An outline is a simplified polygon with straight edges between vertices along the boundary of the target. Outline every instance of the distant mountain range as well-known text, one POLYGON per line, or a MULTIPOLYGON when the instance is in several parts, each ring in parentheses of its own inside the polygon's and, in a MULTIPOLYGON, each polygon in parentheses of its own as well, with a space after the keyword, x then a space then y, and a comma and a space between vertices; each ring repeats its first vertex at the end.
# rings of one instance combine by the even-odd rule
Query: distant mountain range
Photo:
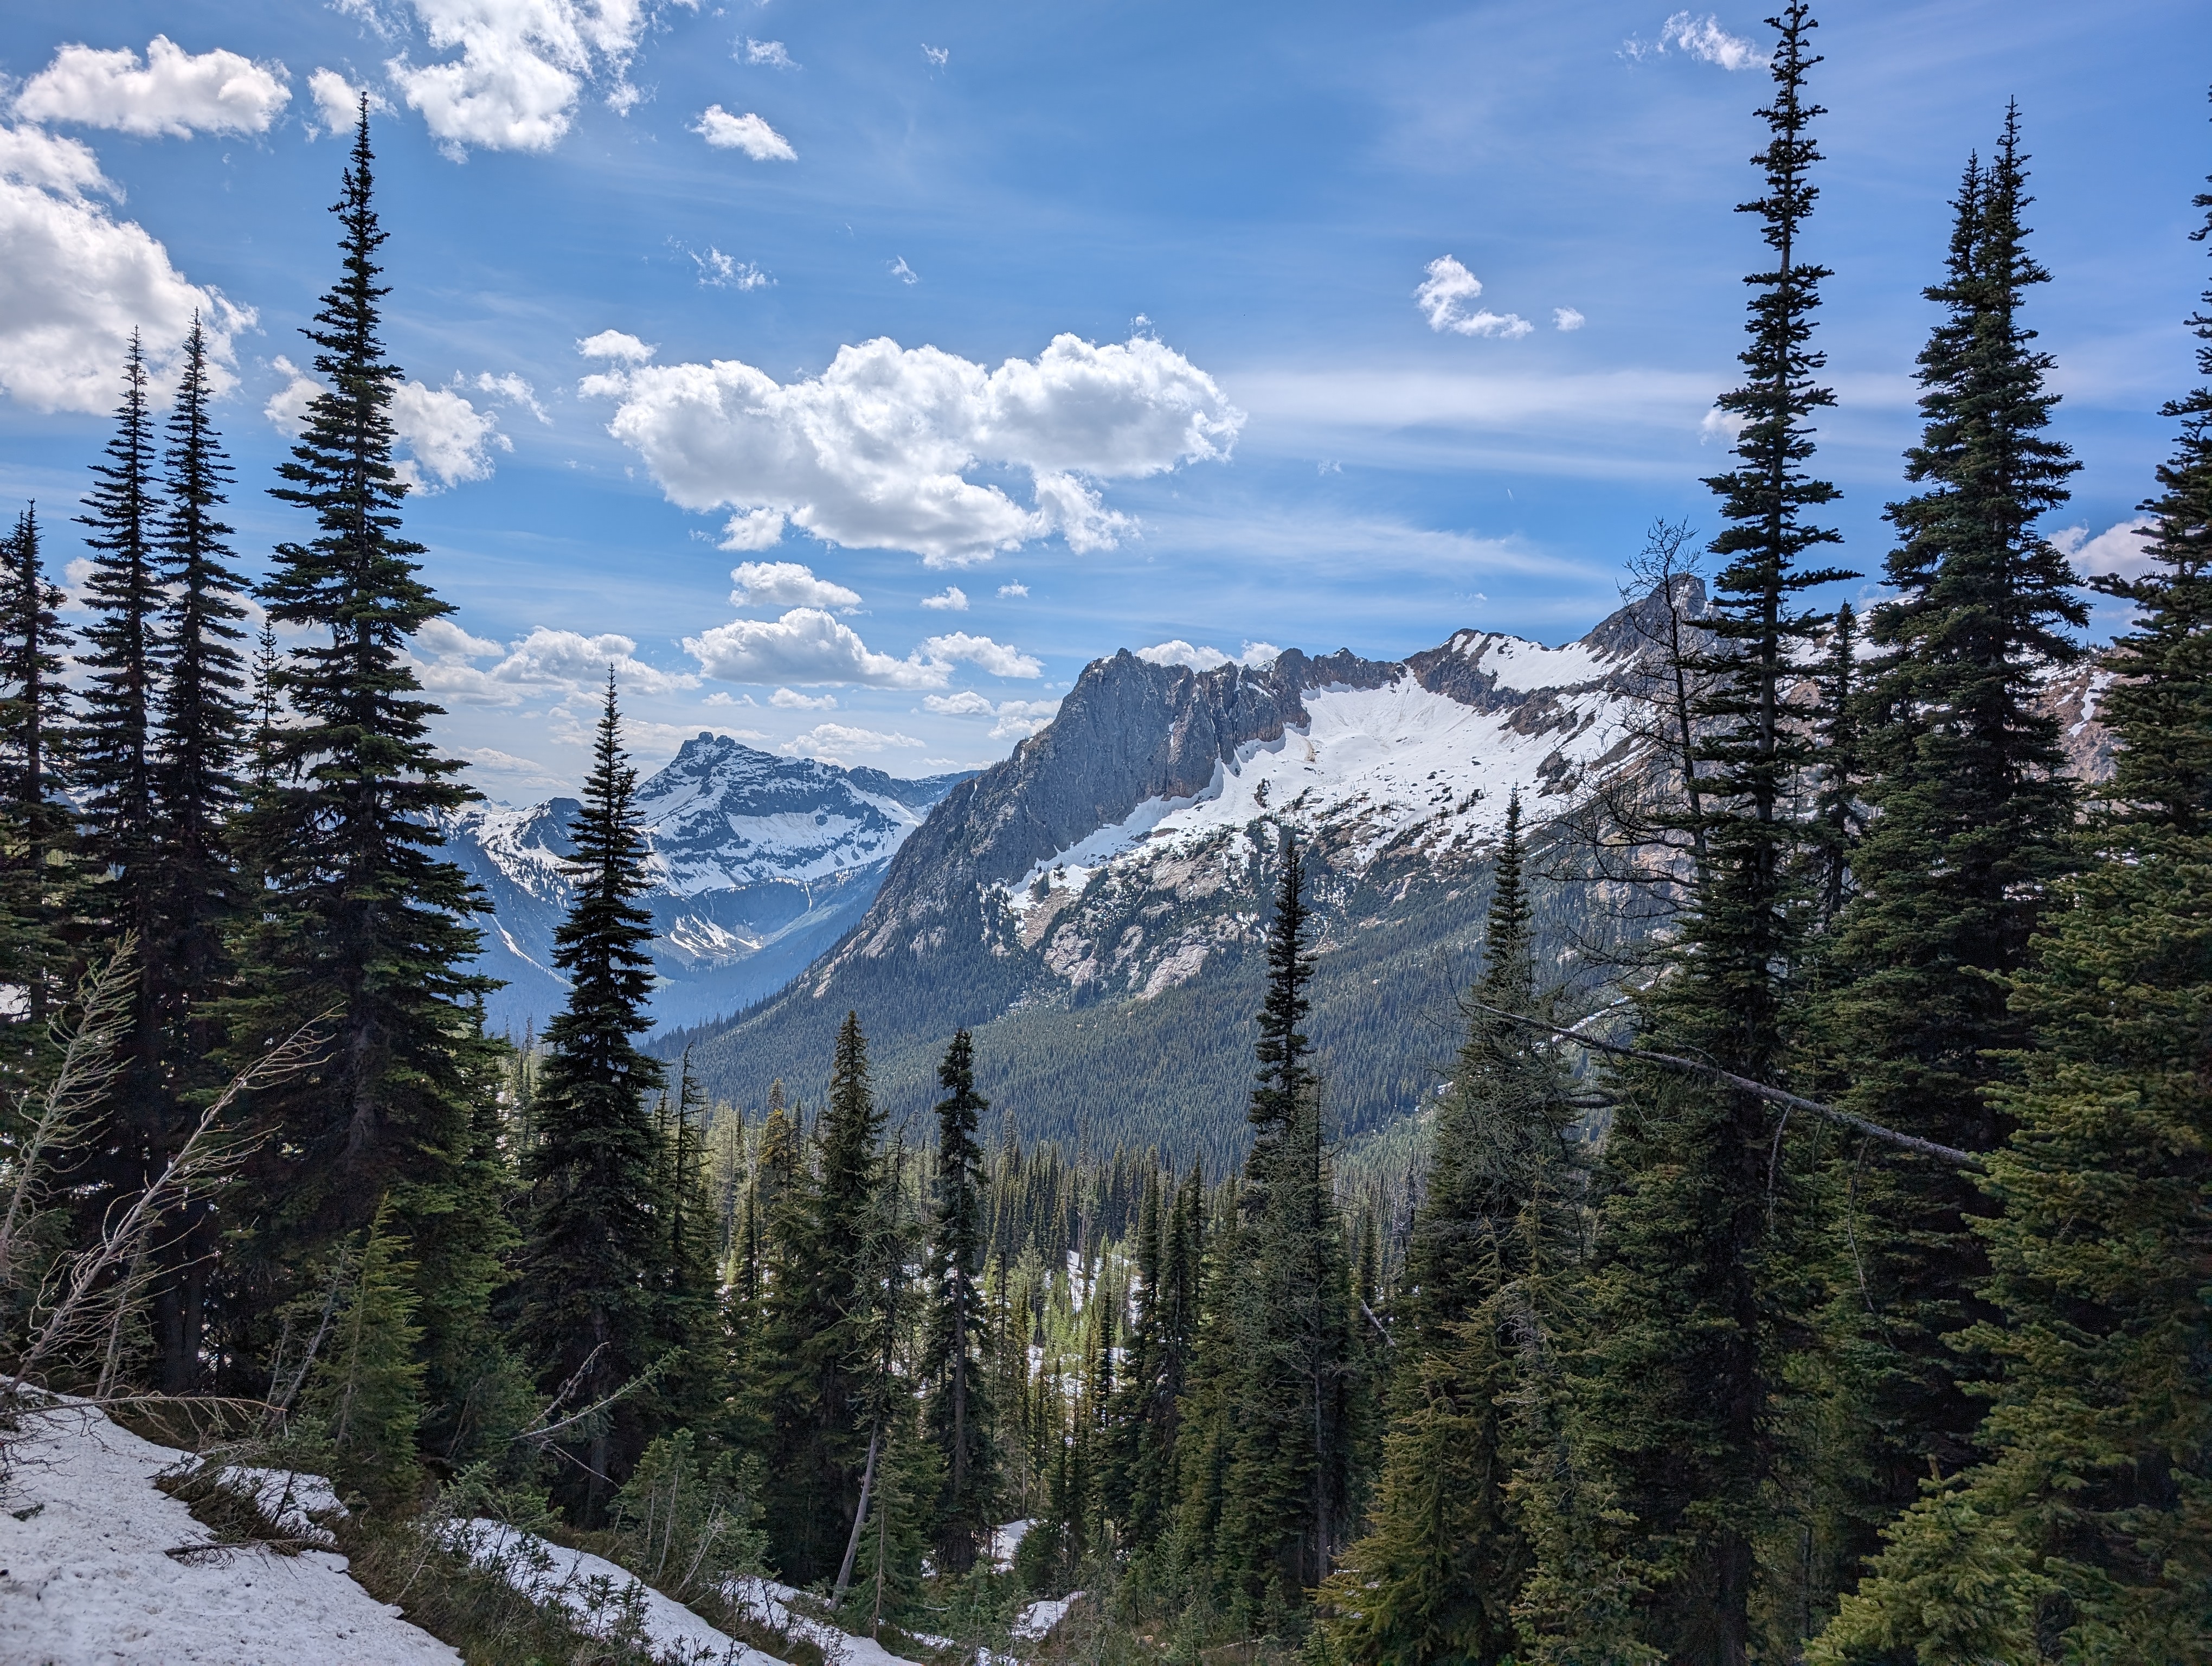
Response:
MULTIPOLYGON (((1283 826, 1296 828, 1311 861, 1319 949, 1311 1018, 1334 1121, 1348 1135, 1386 1128, 1418 1107, 1449 1070, 1462 1024, 1455 1003, 1477 962, 1492 855, 1510 795, 1521 793, 1541 876, 1575 809, 1600 787, 1662 766, 1648 739, 1661 605, 1647 599, 1561 648, 1468 629, 1400 662, 1287 651, 1268 664, 1199 669, 1121 653, 1086 666, 1049 725, 986 772, 916 781, 779 757, 703 733, 641 789, 653 854, 662 1051, 684 1050, 714 1096, 757 1107, 775 1079, 811 1104, 824 1091, 835 1027, 853 1009, 869 1034, 878 1091, 898 1118, 921 1113, 933 1097, 935 1062, 955 1028, 975 1031, 980 1087, 1026 1136, 1160 1146, 1227 1163, 1241 1152, 1262 942, 1283 826)), ((452 848, 491 894, 496 919, 484 967, 511 983, 493 1000, 495 1023, 544 1022, 564 993, 549 970, 551 937, 568 894, 560 867, 574 800, 518 810, 475 806, 451 822, 452 848)), ((1615 886, 1539 879, 1534 889, 1540 939, 1555 971, 1571 976, 1589 951, 1647 928, 1615 886)), ((2084 667, 2054 678, 2049 697, 2077 775, 2107 773, 2111 741, 2095 718, 2103 674, 2084 667)))
MULTIPOLYGON (((704 732, 641 786, 637 802, 651 846, 655 888, 647 898, 659 931, 653 948, 659 976, 653 1015, 664 1025, 688 1025, 738 1012, 780 989, 864 915, 899 847, 963 774, 916 780, 765 753, 704 732)), ((565 1000, 565 986, 551 969, 552 939, 572 893, 562 864, 574 850, 568 832, 579 801, 561 797, 519 809, 479 802, 446 819, 448 854, 477 881, 493 906, 480 969, 507 982, 489 1001, 491 1027, 520 1035, 526 1022, 539 1027, 565 1000)))

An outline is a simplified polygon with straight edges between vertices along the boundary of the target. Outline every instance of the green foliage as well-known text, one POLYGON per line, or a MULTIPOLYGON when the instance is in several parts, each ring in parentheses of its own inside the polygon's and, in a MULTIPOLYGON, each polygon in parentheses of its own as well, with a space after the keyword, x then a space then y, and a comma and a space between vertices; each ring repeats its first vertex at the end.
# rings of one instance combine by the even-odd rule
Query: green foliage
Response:
POLYGON ((760 1463, 756 1456, 707 1451, 694 1430, 681 1428, 651 1443, 613 1501, 612 1528, 623 1547, 622 1562, 647 1583, 683 1602, 715 1599, 729 1580, 759 1576, 766 1539, 759 1526, 760 1463))
POLYGON ((416 1268, 404 1258, 404 1242, 394 1234, 392 1207, 381 1204, 365 1233, 351 1286, 336 1317, 310 1385, 308 1407, 321 1420, 336 1461, 332 1478, 344 1496, 359 1494, 374 1508, 391 1509, 410 1503, 421 1477, 415 1437, 422 1415, 421 1388, 424 1368, 416 1353, 422 1333, 416 1322, 416 1268))
POLYGON ((605 1488, 625 1477, 652 1436, 641 1395, 615 1396, 659 1360, 667 1341, 668 1293, 662 1286, 672 1264, 666 1203, 680 1199, 691 1175, 674 1179, 665 1172, 669 1142, 658 1133, 645 1097, 662 1081, 659 1064, 637 1049, 652 982, 650 915, 634 900, 647 888, 644 841, 635 808, 635 775, 623 751, 611 675, 581 809, 572 829, 574 900, 556 936, 555 964, 569 980, 569 1000, 545 1031, 546 1055, 532 1104, 536 1140, 525 1156, 529 1225, 520 1270, 522 1336, 542 1391, 573 1402, 563 1411, 605 1406, 578 1427, 579 1464, 564 1467, 556 1492, 582 1525, 597 1525, 605 1505, 605 1488))
MULTIPOLYGON (((62 933, 72 910, 74 825, 65 793, 70 787, 68 696, 62 669, 72 640, 58 617, 65 596, 46 576, 34 507, 21 512, 3 547, 5 570, 0 570, 0 976, 27 989, 27 1051, 38 1052, 41 1028, 65 982, 62 933)), ((11 1037, 11 1055, 22 1048, 24 1037, 11 1037)))
POLYGON ((925 1389, 924 1428, 940 1455, 945 1483, 935 1531, 939 1565, 955 1575, 966 1572, 993 1524, 995 1498, 992 1411, 981 1357, 984 1318, 981 1284, 984 1245, 982 1152, 975 1137, 980 1116, 989 1104, 975 1090, 972 1038, 964 1030, 957 1033, 940 1067, 939 1081, 947 1096, 937 1104, 939 1134, 934 1174, 934 1201, 925 1278, 928 1306, 921 1371, 925 1389))

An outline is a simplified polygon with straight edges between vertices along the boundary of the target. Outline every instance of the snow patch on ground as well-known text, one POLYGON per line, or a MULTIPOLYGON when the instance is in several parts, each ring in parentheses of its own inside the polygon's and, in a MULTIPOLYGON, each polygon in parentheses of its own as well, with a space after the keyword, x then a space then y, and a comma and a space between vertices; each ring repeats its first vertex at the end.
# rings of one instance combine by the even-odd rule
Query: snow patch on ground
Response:
POLYGON ((1001 1572, 1011 1570, 1021 1543, 1036 1524, 1032 1518, 1024 1518, 1000 1525, 993 1529, 990 1554, 994 1568, 1001 1572))
POLYGON ((335 1549, 336 1537, 315 1518, 327 1515, 343 1516, 348 1514, 325 1477, 277 1468, 228 1466, 217 1473, 216 1485, 252 1503, 264 1519, 282 1533, 297 1540, 319 1543, 335 1549))
POLYGON ((313 1549, 290 1557, 249 1547, 213 1548, 213 1535, 153 1483, 180 1455, 128 1433, 88 1408, 39 1415, 15 1450, 0 1511, 0 1659, 31 1666, 459 1666, 462 1657, 371 1596, 349 1576, 344 1558, 313 1549))
POLYGON ((1018 1640, 1031 1641, 1044 1639, 1062 1621, 1072 1607, 1084 1594, 1079 1590, 1060 1598, 1039 1601, 1027 1605, 1018 1617, 1011 1628, 1011 1634, 1018 1640))

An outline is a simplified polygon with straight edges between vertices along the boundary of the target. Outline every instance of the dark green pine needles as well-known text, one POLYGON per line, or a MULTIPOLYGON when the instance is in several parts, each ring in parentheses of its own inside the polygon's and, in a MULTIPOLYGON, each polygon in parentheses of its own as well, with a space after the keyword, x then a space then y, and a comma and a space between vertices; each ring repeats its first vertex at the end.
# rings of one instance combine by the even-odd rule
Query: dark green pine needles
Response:
MULTIPOLYGON (((525 1158, 530 1222, 522 1266, 522 1329, 543 1392, 564 1395, 562 1417, 606 1400, 656 1362, 657 1291, 670 1245, 654 1210, 662 1146, 647 1097, 662 1084, 662 1067, 635 1044, 650 1026, 652 915, 635 901, 647 887, 643 835, 635 812, 635 775, 623 752, 611 673, 581 810, 571 826, 573 895, 568 915, 556 933, 554 964, 571 986, 564 1009, 549 1023, 533 1111, 537 1140, 525 1158)), ((580 1468, 568 1466, 556 1487, 581 1522, 596 1526, 611 1493, 651 1438, 635 1393, 579 1426, 580 1468)))
POLYGON ((975 1139, 981 1115, 989 1105, 975 1089, 972 1038, 965 1029, 957 1031, 939 1068, 939 1136, 926 1286, 927 1306, 922 1365, 925 1430, 941 1454, 945 1480, 936 1530, 939 1565, 954 1574, 966 1572, 994 1524, 995 1462, 981 1354, 986 1315, 981 1284, 984 1246, 982 1152, 975 1139))
POLYGON ((0 569, 0 976, 26 988, 32 1050, 59 993, 59 929, 70 909, 74 818, 68 802, 67 687, 62 673, 71 638, 58 617, 65 596, 46 575, 35 508, 27 508, 3 543, 4 569, 0 569))
POLYGON ((434 1377, 454 1341, 434 1319, 432 1301, 484 1286, 497 1275, 483 1232, 497 1212, 470 1192, 477 1145, 475 999, 486 982, 465 969, 480 945, 467 916, 482 904, 460 869, 439 856, 439 818, 473 796, 428 737, 437 708, 423 699, 406 653, 410 635, 451 611, 419 578, 420 547, 402 537, 390 405, 403 374, 382 356, 378 252, 385 239, 374 204, 366 106, 337 203, 342 269, 307 331, 323 384, 273 496, 313 518, 313 537, 278 545, 262 594, 272 619, 305 636, 270 678, 291 717, 269 734, 269 777, 243 824, 242 850, 265 886, 242 947, 241 995, 226 1017, 240 1064, 322 1013, 330 1040, 317 1068, 255 1093, 252 1111, 268 1132, 250 1166, 231 1284, 232 1359, 241 1391, 262 1392, 278 1325, 276 1310, 337 1243, 362 1231, 386 1197, 425 1298, 423 1346, 434 1377))

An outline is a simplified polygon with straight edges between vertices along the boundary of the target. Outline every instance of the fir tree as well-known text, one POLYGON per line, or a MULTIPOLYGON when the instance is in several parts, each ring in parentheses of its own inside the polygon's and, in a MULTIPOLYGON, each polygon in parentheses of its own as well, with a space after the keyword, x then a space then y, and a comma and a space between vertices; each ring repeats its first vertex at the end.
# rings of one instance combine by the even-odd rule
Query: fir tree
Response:
MULTIPOLYGON (((1760 1542, 1773 1536, 1785 1455, 1776 1412, 1800 1338, 1793 1186, 1769 1106, 1754 1095, 1632 1064, 1618 1073, 1621 1101, 1606 1154, 1608 1172, 1589 1348, 1577 1360, 1578 1424, 1597 1444, 1581 1453, 1595 1488, 1639 1520, 1634 1579, 1648 1590, 1634 1627, 1638 1644, 1677 1658, 1738 1662, 1751 1651, 1760 1542)), ((1785 703, 1797 661, 1825 623, 1796 600, 1808 587, 1848 575, 1802 564, 1838 534, 1810 519, 1837 491, 1811 473, 1814 416, 1833 399, 1814 380, 1825 360, 1810 342, 1824 269, 1805 259, 1802 236, 1816 197, 1810 124, 1821 112, 1805 97, 1812 17, 1799 0, 1778 18, 1769 144, 1759 157, 1766 192, 1741 210, 1759 216, 1775 264, 1752 276, 1744 383, 1719 403, 1741 420, 1735 470, 1710 480, 1729 524, 1711 545, 1725 561, 1705 624, 1717 640, 1700 711, 1704 854, 1666 970, 1638 1000, 1644 1033, 1657 1046, 1765 1083, 1783 1076, 1793 984, 1810 908, 1801 857, 1814 834, 1795 814, 1813 754, 1808 727, 1785 703)))
POLYGON ((0 934, 0 974, 27 989, 27 1031, 35 1048, 60 987, 60 933, 70 908, 73 817, 65 795, 70 784, 68 693, 62 670, 71 640, 58 615, 65 596, 45 575, 35 507, 21 511, 4 545, 5 571, 0 574, 0 878, 8 929, 0 934))
MULTIPOLYGON (((230 528, 216 519, 230 471, 209 413, 211 397, 204 331, 196 316, 167 430, 161 552, 167 599, 161 629, 163 652, 153 774, 158 870, 153 928, 144 952, 161 1037, 166 1091, 185 1096, 213 1086, 219 1072, 211 1063, 223 1041, 216 1015, 230 965, 227 938, 242 906, 243 889, 230 849, 229 824, 240 802, 237 769, 246 741, 240 654, 243 578, 231 567, 230 528)), ((208 1286, 216 1253, 211 1205, 196 1198, 161 1231, 161 1253, 169 1265, 152 1294, 163 1388, 176 1394, 197 1385, 208 1286)), ((165 1104, 162 1150, 173 1145, 182 1117, 165 1104)))
MULTIPOLYGON (((379 251, 385 239, 374 209, 366 102, 337 203, 343 269, 307 331, 323 384, 273 496, 315 519, 312 540, 279 544, 262 594, 273 621, 311 633, 269 678, 294 720, 269 736, 270 775, 244 824, 246 860, 266 887, 244 946, 243 994, 229 1014, 232 1046, 242 1062, 313 1015, 330 1012, 331 1043, 318 1067, 256 1092, 252 1111, 273 1135, 258 1149, 242 1207, 241 1265, 228 1280, 234 1372, 248 1384, 271 1316, 317 1247, 359 1231, 386 1195, 403 1237, 418 1216, 451 1208, 460 1188, 473 1119, 465 1054, 476 1027, 470 1006, 486 981, 465 970, 481 940, 466 917, 481 902, 459 866, 438 858, 438 818, 472 796, 427 735, 438 708, 422 699, 405 649, 410 635, 450 611, 418 577, 420 547, 400 536, 399 509, 406 488, 392 459, 392 401, 403 374, 382 356, 379 251)), ((424 1292, 481 1285, 483 1268, 447 1267, 417 1244, 412 1255, 424 1292)))
MULTIPOLYGON (((644 836, 635 809, 635 776, 623 751, 614 680, 611 674, 581 809, 571 826, 573 894, 569 913, 556 933, 554 963, 571 986, 563 1010, 549 1023, 536 1108, 538 1136, 526 1165, 529 1225, 521 1271, 521 1335, 542 1389, 589 1405, 606 1401, 660 1358, 661 1285, 668 1248, 665 1222, 655 1219, 659 1142, 647 1097, 662 1081, 661 1066, 636 1045, 650 1025, 652 915, 635 900, 648 888, 644 836)), ((586 1425, 578 1469, 561 1477, 560 1493, 580 1523, 593 1524, 653 1433, 635 1394, 586 1425)))
POLYGON ((676 1092, 662 1097, 665 1110, 659 1134, 663 1158, 654 1212, 665 1223, 664 1248, 659 1257, 659 1345, 670 1364, 656 1386, 655 1406, 660 1420, 672 1427, 710 1428, 721 1408, 726 1383, 724 1335, 719 1295, 719 1219, 707 1179, 705 1109, 687 1049, 679 1063, 676 1092))
POLYGON ((343 1496, 360 1495, 377 1507, 404 1505, 420 1481, 415 1436, 422 1414, 415 1268, 404 1261, 404 1242, 394 1231, 391 1205, 380 1203, 364 1234, 352 1287, 316 1365, 309 1405, 320 1415, 335 1457, 332 1476, 343 1496))
POLYGON ((990 1409, 981 1356, 984 1315, 981 1286, 983 1247, 981 1199, 982 1153, 975 1135, 988 1103, 975 1089, 972 1037, 965 1029, 957 1033, 939 1070, 939 1081, 946 1096, 936 1105, 939 1130, 927 1286, 930 1304, 921 1371, 927 1389, 924 1427, 941 1454, 945 1481, 936 1535, 939 1566, 954 1576, 966 1572, 992 1526, 996 1493, 990 1409))
POLYGON ((1996 1213, 1976 1219, 1991 1269, 1981 1292, 1992 1314, 1966 1337, 1996 1361, 1974 1464, 1931 1487, 1887 1533, 1887 1547, 1812 1651, 1820 1663, 1980 1660, 2183 1663, 2212 1656, 2212 1398, 2204 1389, 2212 1334, 2204 1294, 2212 1254, 2212 1112, 2200 1043, 2212 1006, 2212 289, 2192 324, 2203 386, 2162 409, 2183 425, 2178 451, 2159 471, 2148 574, 2098 581, 2137 616, 2106 661, 2115 677, 2100 714, 2122 739, 2115 774, 2087 834, 2093 866, 2051 897, 2028 966, 2009 980, 2014 1011, 2037 1043, 1995 1097, 2011 1128, 1984 1182, 1996 1213))
POLYGON ((1469 1030, 1450 1095, 1439 1113, 1427 1194, 1412 1228, 1402 1312, 1401 1386, 1387 1434, 1381 1489, 1367 1536, 1351 1548, 1329 1590, 1336 1617, 1328 1629, 1336 1657, 1348 1663, 1506 1662, 1519 1650, 1515 1608, 1534 1556, 1510 1488, 1516 1470, 1529 1459, 1510 1411, 1523 1397, 1519 1345, 1534 1309, 1528 1282, 1577 1262, 1582 1246, 1585 1169, 1576 1104, 1563 1067, 1535 1031, 1511 1018, 1537 1010, 1529 903, 1524 888, 1519 800, 1513 797, 1496 860, 1482 971, 1468 1003, 1469 1030))
MULTIPOLYGON (((1873 1121, 1970 1152, 1993 1149, 2003 1128, 1990 1088, 2015 1073, 2027 1021, 2008 1009, 2004 977, 2022 967, 2048 889, 2070 861, 2075 790, 2064 775, 2058 721, 2038 708, 2046 673, 2080 655, 2064 630, 2087 622, 2069 561, 2035 529, 2038 518, 2065 502, 2071 454, 2046 433, 2056 397, 2044 388, 2052 362, 2020 319, 2026 291, 2048 277, 2025 250, 2026 171, 2014 108, 1990 167, 1970 161, 1958 198, 1945 280, 1925 293, 1945 311, 1920 359, 1924 438, 1908 454, 1908 477, 1926 489, 1887 511, 1903 538, 1886 575, 1895 596, 1873 610, 1869 633, 1881 655, 1870 702, 1881 718, 1866 738, 1873 818, 1853 863, 1859 894, 1841 922, 1830 974, 1843 983, 1818 1021, 1847 1085, 1842 1102, 1873 1121)), ((1846 1400, 1840 1423, 1859 1437, 1838 1457, 1838 1474, 1860 1480, 1842 1539, 1847 1559, 1871 1552, 1877 1528, 1917 1497, 1921 1481, 1968 1462, 1982 1409, 1957 1335, 1989 1312, 1972 1293, 1987 1268, 1972 1222, 1988 1206, 1968 1176, 1908 1154, 1851 1149, 1836 1161, 1854 1215, 1850 1256, 1838 1258, 1829 1318, 1846 1400)))

